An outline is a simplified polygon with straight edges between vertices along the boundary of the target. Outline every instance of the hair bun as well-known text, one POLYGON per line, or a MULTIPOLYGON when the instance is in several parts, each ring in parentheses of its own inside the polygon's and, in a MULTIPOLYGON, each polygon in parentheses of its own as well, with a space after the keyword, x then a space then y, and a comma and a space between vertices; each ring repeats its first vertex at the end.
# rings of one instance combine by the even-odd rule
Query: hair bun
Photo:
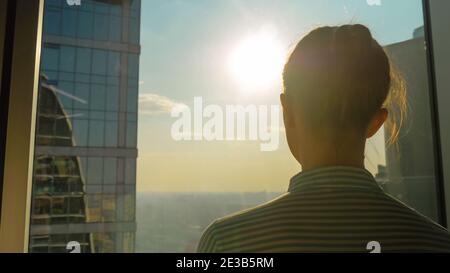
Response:
POLYGON ((370 31, 366 26, 359 24, 353 25, 346 25, 340 26, 335 29, 335 39, 336 45, 345 45, 349 46, 353 44, 357 48, 361 46, 370 48, 373 42, 373 38, 370 31))
POLYGON ((353 35, 357 37, 360 37, 364 39, 371 40, 372 38, 372 36, 370 30, 365 26, 360 24, 356 24, 354 25, 350 25, 349 28, 353 35))

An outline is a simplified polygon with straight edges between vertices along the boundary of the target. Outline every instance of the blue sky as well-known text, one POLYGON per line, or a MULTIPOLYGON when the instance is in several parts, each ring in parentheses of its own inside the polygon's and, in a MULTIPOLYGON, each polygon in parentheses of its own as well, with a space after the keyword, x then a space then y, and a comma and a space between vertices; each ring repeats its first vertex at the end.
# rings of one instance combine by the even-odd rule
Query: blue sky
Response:
POLYGON ((423 25, 421 0, 383 0, 381 6, 370 6, 363 0, 338 1, 334 0, 284 0, 280 1, 256 0, 246 0, 242 1, 230 0, 144 0, 142 4, 142 21, 141 42, 142 46, 141 67, 141 78, 144 82, 141 91, 158 91, 179 100, 191 100, 192 94, 210 94, 218 91, 227 81, 221 76, 223 69, 214 56, 226 54, 226 49, 242 36, 256 31, 264 25, 274 25, 283 41, 288 48, 308 31, 317 26, 330 24, 361 23, 368 25, 381 43, 386 44, 411 38, 414 28, 423 25))

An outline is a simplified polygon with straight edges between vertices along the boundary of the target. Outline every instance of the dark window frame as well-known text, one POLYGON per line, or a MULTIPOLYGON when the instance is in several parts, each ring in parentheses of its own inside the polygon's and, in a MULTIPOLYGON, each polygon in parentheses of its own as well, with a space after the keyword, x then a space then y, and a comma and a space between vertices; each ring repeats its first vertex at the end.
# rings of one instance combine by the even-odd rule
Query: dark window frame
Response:
POLYGON ((5 13, 6 13, 6 17, 3 22, 0 22, 0 27, 4 29, 4 36, 0 38, 0 42, 3 43, 2 62, 0 96, 0 219, 1 221, 1 216, 3 200, 3 191, 4 169, 6 149, 6 141, 8 120, 9 102, 11 79, 11 73, 12 59, 14 47, 14 39, 16 15, 17 2, 13 0, 8 0, 2 4, 6 6, 5 13))
POLYGON ((435 168, 436 186, 437 201, 438 219, 440 224, 447 228, 448 226, 446 214, 446 205, 444 185, 444 175, 443 170, 444 168, 442 154, 442 147, 440 133, 440 125, 438 104, 437 97, 436 76, 434 60, 434 55, 432 31, 430 9, 430 5, 429 0, 422 0, 423 8, 424 26, 426 47, 428 80, 430 101, 431 119, 431 123, 432 133, 435 168))

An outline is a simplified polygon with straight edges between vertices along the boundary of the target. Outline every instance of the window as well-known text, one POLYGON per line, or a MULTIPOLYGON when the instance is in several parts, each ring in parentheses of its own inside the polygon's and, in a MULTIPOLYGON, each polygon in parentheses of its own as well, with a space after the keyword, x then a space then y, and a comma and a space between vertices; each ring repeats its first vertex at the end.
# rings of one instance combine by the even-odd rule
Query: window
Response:
POLYGON ((118 128, 117 121, 107 121, 105 124, 105 132, 107 132, 107 134, 105 136, 105 146, 108 147, 116 147, 118 142, 117 135, 118 128))
POLYGON ((93 185, 100 185, 102 184, 103 164, 103 158, 99 157, 92 157, 88 158, 88 168, 87 183, 93 185))
POLYGON ((62 11, 62 28, 61 33, 68 37, 76 37, 77 21, 77 13, 75 10, 67 8, 63 8, 62 11))
POLYGON ((103 50, 94 50, 92 60, 93 58, 92 65, 93 63, 92 73, 95 74, 102 75, 106 75, 107 61, 107 52, 103 50))
POLYGON ((45 17, 48 18, 44 26, 44 31, 49 34, 52 35, 57 35, 60 33, 61 29, 61 11, 50 4, 46 8, 45 13, 45 17))
POLYGON ((412 110, 397 145, 387 146, 384 129, 369 141, 366 150, 366 168, 376 176, 378 182, 390 193, 436 221, 439 215, 436 185, 435 147, 433 141, 428 72, 424 35, 422 1, 380 1, 381 5, 370 5, 370 1, 340 1, 198 1, 162 3, 142 1, 142 12, 148 16, 142 19, 140 70, 138 131, 139 135, 137 169, 137 215, 136 252, 174 252, 193 251, 204 228, 215 219, 264 202, 286 191, 290 178, 301 169, 291 157, 281 129, 279 147, 273 152, 260 152, 258 141, 218 141, 196 140, 195 121, 190 122, 192 127, 187 133, 192 141, 176 141, 170 136, 174 119, 169 115, 174 106, 187 107, 191 110, 191 118, 195 120, 195 97, 201 97, 203 106, 216 105, 225 109, 225 105, 279 105, 278 96, 282 87, 278 77, 281 73, 279 58, 283 58, 302 36, 317 26, 350 23, 362 23, 369 27, 405 76, 409 89, 409 102, 412 110), (272 59, 256 52, 263 42, 272 59), (255 63, 270 64, 278 73, 257 67, 255 63), (257 61, 246 56, 256 56, 257 61))
MULTIPOLYGON (((292 159, 284 135, 281 116, 267 115, 267 132, 271 132, 270 144, 257 133, 256 138, 246 133, 240 138, 223 132, 222 139, 206 139, 198 125, 207 127, 194 111, 209 106, 226 111, 227 106, 256 106, 258 115, 266 109, 279 109, 280 75, 285 57, 301 36, 318 25, 333 25, 352 22, 366 24, 381 43, 404 75, 409 87, 408 99, 412 110, 396 146, 386 146, 386 135, 383 129, 367 143, 366 167, 386 190, 432 219, 439 220, 435 152, 430 97, 422 2, 418 0, 382 1, 380 5, 370 5, 371 1, 323 1, 289 0, 278 2, 252 0, 248 1, 107 1, 85 0, 81 6, 69 6, 64 1, 46 0, 45 9, 33 184, 33 196, 29 247, 31 252, 64 252, 63 244, 69 240, 79 240, 83 252, 194 252, 203 230, 213 220, 231 213, 263 203, 286 191, 290 177, 300 171, 298 164, 292 159), (172 110, 191 109, 190 128, 178 138, 172 132, 176 118, 171 116, 172 110), (263 151, 262 146, 275 145, 271 151, 263 151), (58 234, 51 229, 51 225, 59 225, 58 234), (104 230, 92 227, 100 222, 104 230)), ((232 124, 231 128, 251 129, 245 125, 232 124)))
POLYGON ((117 52, 109 51, 108 58, 108 75, 111 76, 119 76, 120 70, 120 54, 117 52))
POLYGON ((74 68, 76 53, 76 49, 73 47, 69 47, 63 46, 65 47, 61 47, 61 52, 60 50, 61 55, 60 62, 60 71, 69 72, 74 72, 74 68))
POLYGON ((42 63, 42 69, 47 70, 53 70, 53 71, 57 70, 59 57, 59 48, 57 47, 53 47, 49 46, 44 48, 43 52, 42 63))
POLYGON ((77 47, 77 61, 76 63, 77 67, 76 71, 77 73, 90 74, 91 72, 91 68, 90 70, 91 64, 91 50, 92 49, 79 47, 78 49, 77 47))
POLYGON ((78 30, 77 34, 79 38, 86 39, 92 39, 94 35, 93 32, 94 32, 92 27, 94 23, 94 14, 90 12, 86 12, 80 11, 79 14, 78 26, 78 30))
POLYGON ((91 109, 94 110, 105 110, 106 90, 106 89, 105 85, 96 84, 92 84, 91 87, 91 109))
POLYGON ((116 172, 113 170, 117 170, 117 158, 105 158, 104 163, 104 173, 103 175, 104 179, 104 183, 107 184, 112 185, 116 184, 117 176, 116 172))
POLYGON ((114 85, 109 85, 107 86, 106 95, 106 107, 107 111, 112 111, 116 112, 118 111, 119 91, 119 87, 114 85))

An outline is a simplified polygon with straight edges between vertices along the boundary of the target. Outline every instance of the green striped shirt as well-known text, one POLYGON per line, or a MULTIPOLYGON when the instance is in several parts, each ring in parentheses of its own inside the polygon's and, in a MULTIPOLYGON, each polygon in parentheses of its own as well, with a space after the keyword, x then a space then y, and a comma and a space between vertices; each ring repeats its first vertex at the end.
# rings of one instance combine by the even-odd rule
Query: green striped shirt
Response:
POLYGON ((358 168, 338 167, 327 167, 299 173, 291 179, 288 192, 265 204, 217 220, 210 225, 203 234, 198 247, 198 252, 242 252, 246 253, 269 252, 369 252, 366 245, 373 240, 381 245, 381 252, 450 252, 450 235, 447 230, 385 193, 368 171, 358 168))

